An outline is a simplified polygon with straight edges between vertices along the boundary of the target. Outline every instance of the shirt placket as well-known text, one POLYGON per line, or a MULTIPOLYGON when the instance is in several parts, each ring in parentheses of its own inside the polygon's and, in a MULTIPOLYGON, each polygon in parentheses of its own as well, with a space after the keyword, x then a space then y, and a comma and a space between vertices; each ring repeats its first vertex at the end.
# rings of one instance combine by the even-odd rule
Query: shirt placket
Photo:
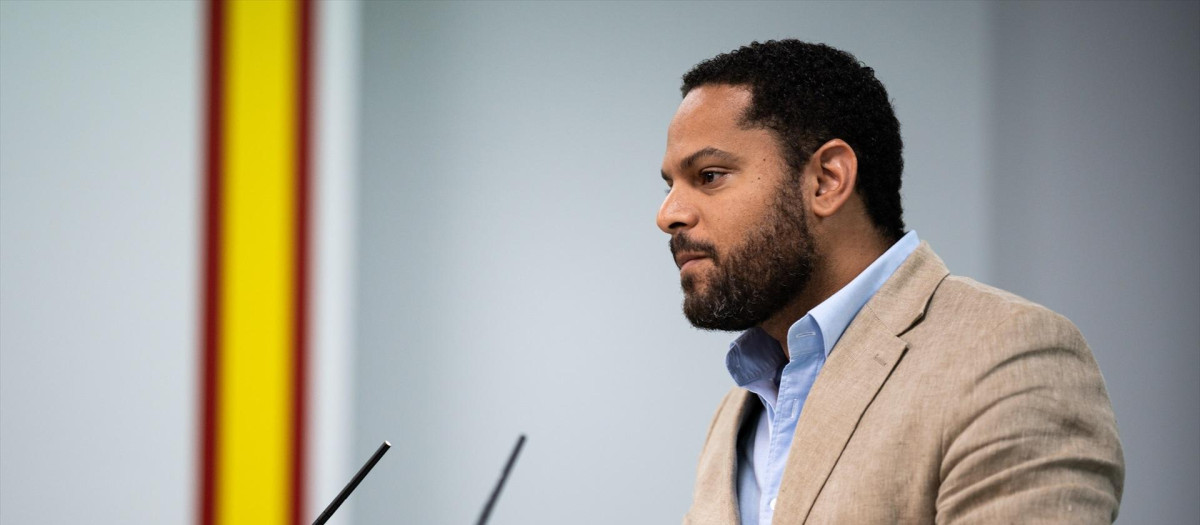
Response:
POLYGON ((784 368, 780 381, 779 390, 773 410, 769 411, 770 435, 767 465, 770 469, 769 484, 760 495, 760 523, 771 523, 778 493, 787 456, 803 405, 802 400, 806 398, 824 361, 824 351, 815 322, 809 319, 802 329, 793 334, 789 334, 789 352, 792 358, 784 368))

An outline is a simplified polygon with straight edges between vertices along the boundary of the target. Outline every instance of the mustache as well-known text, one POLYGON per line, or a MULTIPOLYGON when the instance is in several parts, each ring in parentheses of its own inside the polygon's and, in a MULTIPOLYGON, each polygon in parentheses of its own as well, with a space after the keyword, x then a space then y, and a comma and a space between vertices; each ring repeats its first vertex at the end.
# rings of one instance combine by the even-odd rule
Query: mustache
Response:
POLYGON ((712 244, 692 239, 686 236, 686 234, 680 233, 670 237, 668 244, 673 258, 681 251, 694 252, 701 253, 710 258, 715 265, 719 262, 715 248, 712 244))

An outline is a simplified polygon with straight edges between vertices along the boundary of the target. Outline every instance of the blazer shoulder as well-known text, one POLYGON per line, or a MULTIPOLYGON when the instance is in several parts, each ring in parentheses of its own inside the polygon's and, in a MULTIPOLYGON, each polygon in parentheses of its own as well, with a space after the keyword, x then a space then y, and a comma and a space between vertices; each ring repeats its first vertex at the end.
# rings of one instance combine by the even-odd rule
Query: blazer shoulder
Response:
POLYGON ((954 301, 956 306, 967 306, 986 307, 996 313, 1007 311, 1029 310, 1054 314, 1048 308, 1011 292, 982 283, 968 277, 953 275, 949 275, 943 281, 934 294, 934 298, 946 301, 954 301))
POLYGON ((965 278, 951 276, 943 282, 931 300, 927 320, 914 328, 915 350, 929 358, 929 368, 947 388, 942 409, 940 484, 936 510, 941 522, 1058 522, 1065 521, 1106 522, 1116 517, 1123 488, 1124 462, 1114 414, 1100 371, 1082 334, 1067 318, 1020 296, 965 278))
POLYGON ((1033 339, 1047 343, 1060 342, 1070 342, 1072 346, 1086 346, 1081 333, 1068 318, 1042 305, 1010 292, 965 277, 952 275, 945 278, 931 298, 925 320, 935 326, 946 325, 945 329, 956 335, 969 338, 976 341, 999 337, 1013 343, 1033 339))

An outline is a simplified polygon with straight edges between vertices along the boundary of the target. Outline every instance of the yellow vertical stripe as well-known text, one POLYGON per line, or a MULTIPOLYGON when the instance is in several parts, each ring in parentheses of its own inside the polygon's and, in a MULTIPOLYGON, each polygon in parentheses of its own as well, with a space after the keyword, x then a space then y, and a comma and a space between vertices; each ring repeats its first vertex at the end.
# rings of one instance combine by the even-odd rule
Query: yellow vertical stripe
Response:
POLYGON ((223 116, 225 136, 223 224, 224 228, 220 355, 220 397, 216 497, 216 519, 221 524, 283 524, 290 511, 293 339, 292 335, 295 213, 295 175, 297 19, 296 3, 284 0, 232 0, 226 10, 226 105, 223 116))

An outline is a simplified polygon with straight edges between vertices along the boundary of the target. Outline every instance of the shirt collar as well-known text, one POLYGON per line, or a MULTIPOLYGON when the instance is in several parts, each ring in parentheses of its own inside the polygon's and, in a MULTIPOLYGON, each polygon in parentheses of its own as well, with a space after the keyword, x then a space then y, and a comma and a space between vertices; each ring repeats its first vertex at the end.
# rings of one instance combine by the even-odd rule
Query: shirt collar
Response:
MULTIPOLYGON (((852 320, 866 303, 917 247, 920 241, 915 231, 910 231, 874 261, 848 284, 814 308, 789 328, 788 340, 792 341, 815 328, 821 338, 824 354, 828 356, 852 320)), ((730 349, 726 356, 726 366, 734 381, 740 386, 745 387, 753 383, 769 379, 776 381, 787 357, 777 342, 760 328, 754 327, 744 332, 730 344, 730 349)))
POLYGON ((779 373, 787 359, 779 344, 761 328, 755 327, 744 332, 734 341, 730 345, 730 349, 726 356, 726 363, 727 369, 738 386, 745 387, 753 383, 766 380, 775 380, 775 376, 779 373))
MULTIPOLYGON (((811 310, 808 314, 812 316, 820 330, 824 344, 824 352, 827 357, 850 323, 866 303, 882 286, 917 247, 920 242, 915 231, 910 231, 874 261, 848 284, 811 310)), ((789 341, 792 333, 802 323, 798 322, 789 329, 789 341)))

